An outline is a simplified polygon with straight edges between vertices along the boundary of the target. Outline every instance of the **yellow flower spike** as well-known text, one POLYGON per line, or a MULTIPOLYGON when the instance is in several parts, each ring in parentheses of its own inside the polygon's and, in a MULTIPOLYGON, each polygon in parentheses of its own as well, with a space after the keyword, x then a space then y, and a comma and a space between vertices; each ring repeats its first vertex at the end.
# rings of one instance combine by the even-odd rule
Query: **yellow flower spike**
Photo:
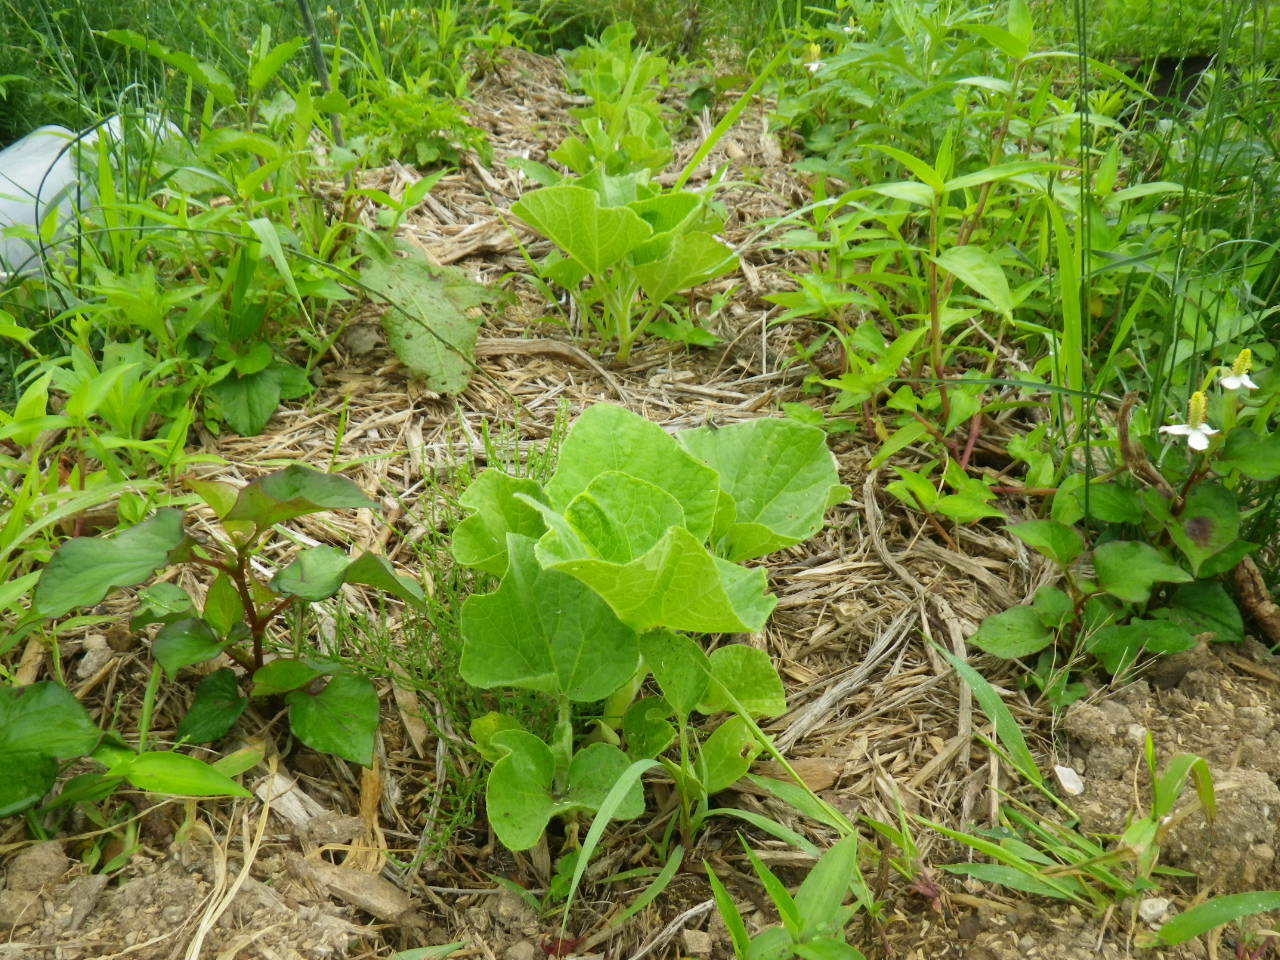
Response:
POLYGON ((1204 425, 1207 419, 1207 397, 1203 391, 1197 391, 1191 395, 1189 403, 1188 424, 1193 430, 1198 429, 1204 425))
POLYGON ((816 43, 808 43, 806 50, 806 61, 813 62, 818 60, 821 56, 821 47, 816 43))
POLYGON ((1252 366, 1252 356, 1250 348, 1245 348, 1240 351, 1231 368, 1231 375, 1239 377, 1249 374, 1252 366))

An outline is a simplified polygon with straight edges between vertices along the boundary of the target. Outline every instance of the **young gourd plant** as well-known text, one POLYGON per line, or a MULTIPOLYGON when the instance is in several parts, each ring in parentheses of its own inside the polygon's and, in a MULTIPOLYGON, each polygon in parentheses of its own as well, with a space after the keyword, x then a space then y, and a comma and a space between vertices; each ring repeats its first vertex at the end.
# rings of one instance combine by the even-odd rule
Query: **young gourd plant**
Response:
MULTIPOLYGON (((111 538, 79 537, 62 544, 38 576, 31 618, 53 620, 96 605, 113 591, 138 586, 175 567, 188 566, 213 575, 201 606, 179 586, 160 578, 141 591, 129 628, 135 631, 159 625, 150 645, 155 661, 148 690, 151 703, 163 677, 173 681, 184 668, 205 664, 224 655, 236 664, 209 672, 197 685, 191 707, 176 730, 181 742, 199 744, 221 740, 231 729, 253 699, 283 699, 293 734, 306 745, 367 766, 372 762, 379 701, 372 683, 340 663, 309 655, 267 657, 268 627, 289 610, 330 599, 346 584, 359 584, 417 606, 425 599, 419 584, 394 572, 385 559, 366 552, 354 558, 336 547, 321 545, 301 550, 269 580, 259 579, 253 567, 275 525, 326 510, 376 507, 349 479, 295 465, 236 487, 219 481, 188 480, 188 485, 220 519, 220 533, 205 540, 189 530, 183 510, 169 507, 111 538)), ((135 786, 179 794, 242 793, 236 784, 195 759, 175 752, 133 754, 116 741, 102 743, 83 709, 66 690, 52 683, 21 691, 0 687, 0 714, 7 720, 0 735, 0 758, 29 754, 36 758, 29 781, 0 785, 0 814, 38 801, 52 785, 57 761, 88 754, 108 764, 107 781, 129 776, 135 786), (138 765, 170 776, 137 780, 138 765)))
MULTIPOLYGON (((571 137, 549 155, 571 172, 566 176, 541 163, 525 162, 521 168, 543 187, 526 194, 512 207, 512 212, 558 248, 533 266, 540 280, 564 289, 594 329, 602 349, 616 343, 618 361, 626 361, 634 344, 647 331, 662 330, 660 317, 668 313, 676 321, 665 329, 682 331, 679 337, 697 343, 699 330, 692 332, 670 303, 676 295, 735 270, 739 256, 716 235, 725 227, 725 213, 711 199, 722 178, 716 176, 700 191, 686 189, 687 182, 718 140, 728 131, 779 60, 765 68, 724 117, 670 186, 660 185, 656 176, 671 162, 674 153, 665 115, 656 97, 666 73, 665 60, 630 47, 634 29, 622 23, 607 31, 601 42, 569 55, 570 69, 594 102, 578 114, 584 137, 571 137)), ((554 303, 557 299, 549 285, 543 290, 554 303)))
MULTIPOLYGON (((461 613, 463 679, 480 688, 516 687, 545 694, 556 707, 555 729, 545 741, 508 714, 490 713, 472 723, 477 751, 493 763, 485 791, 489 819, 500 841, 515 851, 537 845, 552 818, 596 813, 627 770, 662 765, 679 795, 677 820, 685 845, 709 815, 711 797, 743 777, 761 746, 753 718, 778 716, 787 709, 781 682, 766 653, 745 643, 723 643, 708 655, 694 635, 755 633, 763 628, 777 600, 767 592, 765 570, 742 564, 805 541, 820 531, 825 511, 846 496, 822 430, 787 420, 765 419, 722 427, 708 426, 671 432, 617 406, 600 404, 583 411, 563 442, 556 471, 545 485, 489 469, 464 492, 461 503, 472 513, 454 531, 453 550, 457 562, 500 578, 496 591, 467 598, 461 613), (725 718, 706 737, 691 721, 696 714, 725 718)), ((631 820, 645 812, 645 797, 637 775, 608 817, 631 820)))

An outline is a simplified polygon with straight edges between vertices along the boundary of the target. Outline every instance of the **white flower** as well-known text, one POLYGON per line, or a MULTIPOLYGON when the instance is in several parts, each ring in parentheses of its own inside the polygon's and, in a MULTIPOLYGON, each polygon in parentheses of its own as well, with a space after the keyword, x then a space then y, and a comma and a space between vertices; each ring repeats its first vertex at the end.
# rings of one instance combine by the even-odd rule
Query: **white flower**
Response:
POLYGON ((1231 373, 1220 377, 1220 383, 1223 388, 1234 391, 1243 389, 1250 391, 1258 389, 1257 385, 1251 378, 1248 373, 1238 374, 1231 373))
POLYGON ((813 61, 806 64, 806 67, 811 74, 815 74, 826 66, 823 61, 813 61))
POLYGON ((1195 427, 1190 424, 1174 424, 1160 427, 1158 432, 1187 437, 1187 444, 1193 451, 1205 451, 1209 445, 1209 438, 1221 431, 1204 424, 1195 427))
POLYGON ((843 33, 847 35, 852 35, 854 32, 854 27, 850 25, 845 25, 842 29, 843 33))

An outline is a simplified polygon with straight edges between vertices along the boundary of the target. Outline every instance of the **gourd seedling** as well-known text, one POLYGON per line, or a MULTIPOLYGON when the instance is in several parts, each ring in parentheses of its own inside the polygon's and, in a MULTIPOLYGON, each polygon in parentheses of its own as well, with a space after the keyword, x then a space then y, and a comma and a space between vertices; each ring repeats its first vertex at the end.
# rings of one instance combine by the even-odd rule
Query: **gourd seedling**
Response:
MULTIPOLYGON (((775 605, 762 568, 741 564, 804 541, 819 531, 827 508, 847 496, 821 429, 776 419, 670 432, 620 407, 603 404, 586 409, 567 434, 554 475, 545 485, 489 469, 461 495, 469 515, 455 530, 452 549, 458 562, 501 578, 494 592, 469 597, 461 612, 463 679, 481 688, 517 687, 547 695, 556 707, 555 729, 547 742, 512 717, 493 713, 471 725, 478 751, 493 763, 486 794, 490 820, 501 842, 518 851, 536 845, 552 817, 598 811, 605 796, 635 760, 657 758, 678 742, 679 758, 662 760, 682 795, 683 828, 693 830, 708 796, 744 775, 758 747, 743 716, 774 716, 786 711, 782 685, 766 653, 744 644, 724 645, 708 657, 688 633, 743 634, 761 630, 775 605), (695 750, 688 718, 693 714, 736 713, 695 750), (592 741, 579 748, 574 705, 601 703, 592 741), (638 698, 651 672, 662 696, 638 698)), ((645 808, 638 780, 611 814, 620 819, 637 818, 645 808)))

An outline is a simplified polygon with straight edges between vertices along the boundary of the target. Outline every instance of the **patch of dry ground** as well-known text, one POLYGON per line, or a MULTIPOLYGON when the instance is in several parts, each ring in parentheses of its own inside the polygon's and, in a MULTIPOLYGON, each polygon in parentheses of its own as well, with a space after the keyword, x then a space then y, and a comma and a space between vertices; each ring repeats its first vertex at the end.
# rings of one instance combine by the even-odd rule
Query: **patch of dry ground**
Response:
MULTIPOLYGON (((405 679, 382 683, 384 714, 376 767, 363 771, 300 750, 276 756, 271 717, 246 716, 246 738, 268 744, 268 761, 245 776, 255 800, 187 806, 138 798, 138 851, 109 881, 78 864, 91 823, 68 841, 31 847, 23 824, 10 822, 0 837, 6 881, 0 893, 0 959, 281 960, 389 956, 396 949, 455 940, 469 944, 457 957, 527 960, 563 953, 604 958, 727 958, 727 940, 699 871, 680 875, 656 904, 614 931, 607 921, 644 886, 590 884, 571 921, 572 950, 517 897, 493 890, 490 872, 536 889, 548 882, 549 853, 513 857, 498 848, 481 820, 455 832, 448 847, 413 870, 399 869, 433 828, 449 757, 468 755, 432 693, 405 679)), ((213 472, 224 479, 249 478, 286 461, 351 464, 348 474, 384 503, 384 523, 365 515, 306 519, 295 525, 300 538, 377 549, 415 575, 413 545, 439 523, 437 503, 458 461, 485 461, 489 432, 505 432, 517 456, 546 442, 560 418, 597 401, 619 402, 669 428, 753 418, 800 397, 803 371, 787 366, 792 328, 771 326, 762 294, 786 283, 786 260, 748 247, 728 310, 707 322, 725 341, 719 348, 691 353, 662 343, 645 344, 629 364, 606 366, 582 349, 573 331, 537 323, 547 309, 512 273, 524 268, 503 210, 528 186, 506 159, 539 158, 561 137, 570 105, 553 62, 517 54, 479 92, 476 115, 494 139, 493 167, 473 163, 447 179, 410 218, 404 232, 434 256, 515 293, 515 304, 485 325, 479 373, 458 399, 422 391, 383 347, 371 314, 351 327, 320 372, 317 394, 299 408, 281 410, 262 438, 203 437, 203 450, 226 461, 213 472)), ((951 825, 989 821, 1006 772, 973 737, 986 723, 933 644, 967 657, 965 640, 985 615, 1028 598, 1047 574, 1021 545, 979 525, 951 530, 947 544, 884 495, 864 443, 845 435, 832 438, 843 480, 855 492, 814 541, 769 559, 768 572, 781 603, 758 643, 780 663, 792 711, 768 728, 814 789, 847 814, 896 821, 898 808, 951 825)), ((1076 763, 1087 781, 1081 812, 1100 829, 1117 830, 1142 801, 1137 727, 1152 731, 1163 754, 1190 749, 1208 756, 1224 782, 1222 827, 1208 827, 1188 816, 1172 858, 1222 889, 1274 881, 1280 744, 1279 669, 1257 648, 1223 654, 1204 652, 1171 684, 1144 683, 1069 713, 1061 762, 1076 763)), ((948 879, 936 890, 885 884, 887 922, 858 943, 868 955, 899 958, 1114 957, 1127 956, 1132 924, 948 879)), ((808 197, 758 112, 713 153, 700 177, 724 162, 744 185, 729 194, 729 240, 743 243, 757 220, 792 210, 808 197)), ((151 661, 136 639, 108 632, 63 644, 61 667, 104 725, 135 703, 151 661)), ((758 920, 772 923, 729 828, 709 829, 687 862, 711 861, 758 920)), ((997 664, 981 662, 1027 730, 1038 758, 1055 759, 1049 713, 1029 702, 997 664)), ((653 860, 642 822, 616 827, 595 877, 653 860)), ((765 837, 752 838, 775 868, 794 880, 804 858, 765 837)), ((171 737, 187 692, 165 693, 157 710, 156 738, 171 737)), ((743 791, 732 802, 793 823, 795 815, 763 796, 743 791)), ((370 177, 395 194, 417 175, 394 166, 370 177)), ((923 862, 944 863, 958 854, 920 831, 923 862)), ((21 668, 29 681, 49 668, 43 648, 32 647, 21 668)), ((708 125, 702 123, 681 145, 687 158, 708 125)), ((317 646, 334 643, 332 626, 322 622, 317 646)), ((1170 956, 1205 956, 1200 946, 1170 956)))

